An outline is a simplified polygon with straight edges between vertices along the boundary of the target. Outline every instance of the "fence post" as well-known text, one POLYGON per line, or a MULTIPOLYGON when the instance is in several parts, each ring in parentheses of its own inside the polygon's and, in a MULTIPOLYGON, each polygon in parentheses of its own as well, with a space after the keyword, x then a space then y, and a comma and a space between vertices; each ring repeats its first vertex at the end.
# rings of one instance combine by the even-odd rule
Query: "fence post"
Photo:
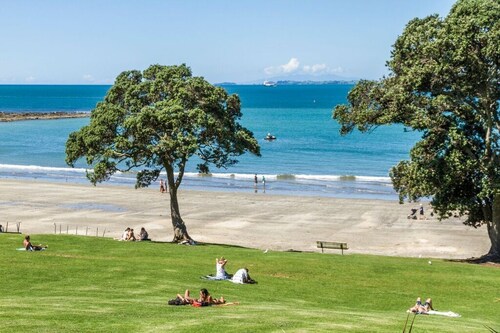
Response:
POLYGON ((67 234, 69 234, 69 225, 67 225, 67 234))
POLYGON ((6 225, 5 232, 8 232, 8 226, 9 222, 6 222, 6 225))
POLYGON ((88 235, 88 231, 89 227, 87 225, 86 230, 85 236, 86 235, 87 236, 88 235))
POLYGON ((20 231, 20 226, 21 222, 17 222, 16 225, 18 234, 20 231))
POLYGON ((78 235, 78 226, 76 226, 76 235, 78 235))
POLYGON ((96 233, 96 237, 98 237, 98 228, 97 226, 96 233))
POLYGON ((102 237, 106 236, 105 235, 106 229, 106 227, 103 232, 103 236, 102 237))

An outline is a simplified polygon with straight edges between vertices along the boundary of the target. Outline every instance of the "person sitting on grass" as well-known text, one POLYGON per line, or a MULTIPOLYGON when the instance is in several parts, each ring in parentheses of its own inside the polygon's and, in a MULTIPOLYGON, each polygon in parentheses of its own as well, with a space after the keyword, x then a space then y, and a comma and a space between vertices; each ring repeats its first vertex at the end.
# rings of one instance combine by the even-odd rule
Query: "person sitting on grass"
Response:
POLYGON ((236 271, 231 280, 233 283, 246 284, 254 284, 257 282, 249 276, 248 270, 247 268, 243 268, 236 271))
POLYGON ((200 291, 198 300, 190 296, 190 291, 186 290, 183 296, 178 293, 176 299, 170 300, 167 304, 174 305, 186 305, 190 304, 198 307, 202 306, 217 305, 225 304, 226 303, 225 299, 221 296, 220 298, 213 298, 210 294, 207 289, 203 288, 200 291))
POLYGON ((430 298, 427 299, 424 304, 421 303, 421 299, 419 296, 416 301, 416 304, 408 310, 408 312, 412 312, 418 314, 429 314, 427 313, 431 310, 434 310, 432 304, 432 299, 430 298))
POLYGON ((124 231, 120 239, 118 240, 122 241, 126 241, 128 237, 130 229, 128 226, 124 231))
POLYGON ((230 279, 231 277, 225 270, 225 266, 227 263, 227 259, 223 258, 225 257, 219 257, 221 258, 216 258, 216 274, 215 279, 219 280, 223 280, 230 279))
POLYGON ((28 235, 26 235, 24 240, 23 242, 23 246, 26 250, 27 251, 39 251, 44 250, 49 247, 47 245, 43 246, 41 244, 37 246, 33 245, 32 244, 30 241, 30 236, 28 235))
POLYGON ((135 238, 134 230, 132 229, 130 229, 128 233, 127 238, 126 240, 129 241, 136 241, 136 236, 135 238))
POLYGON ((144 241, 149 240, 148 234, 144 227, 142 227, 140 232, 139 234, 138 241, 144 241))

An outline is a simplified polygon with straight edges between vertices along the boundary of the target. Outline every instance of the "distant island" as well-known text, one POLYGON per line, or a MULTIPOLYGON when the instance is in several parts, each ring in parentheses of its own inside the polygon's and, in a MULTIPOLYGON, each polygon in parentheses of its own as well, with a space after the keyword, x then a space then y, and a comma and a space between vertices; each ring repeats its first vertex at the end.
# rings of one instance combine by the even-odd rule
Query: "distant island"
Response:
POLYGON ((52 119, 75 118, 82 118, 91 116, 89 112, 45 112, 41 113, 35 112, 27 112, 23 113, 15 112, 0 112, 0 122, 7 122, 27 120, 43 120, 52 119))
MULTIPOLYGON (((306 80, 302 81, 290 80, 279 80, 274 82, 272 86, 281 85, 343 85, 347 84, 351 85, 356 84, 359 80, 332 80, 318 81, 306 80)), ((218 86, 241 85, 267 85, 262 83, 246 83, 224 82, 215 84, 218 86)), ((269 81, 262 81, 265 82, 271 82, 269 81)))
POLYGON ((304 81, 282 80, 278 80, 280 81, 276 81, 276 85, 336 85, 353 84, 357 83, 357 80, 338 80, 318 81, 314 81, 308 80, 304 81))

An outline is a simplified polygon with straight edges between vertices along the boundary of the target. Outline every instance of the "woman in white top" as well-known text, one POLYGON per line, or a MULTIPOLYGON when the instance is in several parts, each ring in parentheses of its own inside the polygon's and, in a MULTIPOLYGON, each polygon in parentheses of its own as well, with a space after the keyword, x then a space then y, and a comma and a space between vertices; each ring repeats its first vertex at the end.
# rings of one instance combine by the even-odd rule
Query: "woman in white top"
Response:
POLYGON ((216 258, 216 277, 214 278, 223 280, 228 279, 230 278, 229 274, 225 271, 225 266, 228 260, 223 257, 220 258, 216 258))
POLYGON ((241 269, 240 269, 233 275, 232 280, 233 283, 246 284, 253 284, 257 282, 251 278, 248 273, 248 269, 247 268, 243 268, 241 269))

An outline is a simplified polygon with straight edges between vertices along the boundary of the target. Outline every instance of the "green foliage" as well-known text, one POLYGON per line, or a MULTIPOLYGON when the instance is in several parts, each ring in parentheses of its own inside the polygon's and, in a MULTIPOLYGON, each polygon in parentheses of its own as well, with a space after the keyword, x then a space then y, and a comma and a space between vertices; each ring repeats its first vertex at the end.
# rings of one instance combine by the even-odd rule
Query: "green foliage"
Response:
POLYGON ((500 227, 500 216, 494 215, 495 197, 500 201, 500 121, 499 112, 500 90, 500 3, 496 0, 461 0, 456 3, 447 17, 443 19, 435 15, 410 21, 402 34, 395 42, 390 59, 387 64, 391 74, 378 81, 361 81, 349 92, 347 105, 337 105, 332 116, 340 122, 342 134, 347 134, 356 128, 365 133, 380 125, 396 123, 421 132, 422 138, 411 151, 410 161, 402 161, 389 172, 395 189, 399 194, 401 199, 417 200, 422 197, 431 196, 434 209, 442 218, 454 211, 467 216, 469 225, 476 226, 487 222, 494 253, 500 254, 500 239, 498 235, 500 227))
POLYGON ((0 234, 0 257, 2 276, 2 292, 0 298, 2 321, 0 332, 161 332, 165 331, 186 332, 198 331, 205 332, 400 332, 407 317, 406 309, 413 306, 417 296, 433 298, 435 308, 444 311, 450 310, 462 314, 461 319, 436 316, 418 316, 413 332, 484 332, 484 324, 499 330, 497 292, 498 268, 435 260, 429 266, 427 258, 403 258, 333 254, 262 251, 221 245, 184 246, 150 242, 121 242, 102 238, 60 235, 32 235, 32 241, 49 244, 48 250, 41 252, 15 251, 22 243, 23 235, 0 234), (202 288, 207 288, 211 294, 218 297, 222 295, 230 302, 241 302, 233 306, 198 308, 187 306, 168 306, 167 301, 187 288, 195 294, 202 288), (259 282, 255 285, 238 285, 225 281, 203 281, 200 276, 215 273, 215 258, 222 255, 229 259, 226 269, 233 273, 241 267, 248 267, 251 276, 259 282))
POLYGON ((238 121, 241 117, 240 102, 237 95, 229 96, 224 89, 212 85, 200 77, 192 77, 190 69, 186 65, 174 66, 152 65, 143 72, 137 71, 126 71, 120 74, 102 102, 98 104, 91 114, 90 124, 71 134, 66 145, 66 162, 72 166, 79 159, 85 156, 87 164, 93 166, 93 171, 88 173, 88 177, 94 184, 108 179, 114 172, 140 168, 135 186, 144 187, 157 179, 161 170, 178 170, 179 176, 173 185, 177 188, 180 184, 187 160, 194 155, 199 156, 203 162, 198 166, 201 172, 209 173, 209 165, 214 165, 218 168, 224 168, 237 163, 236 157, 248 151, 260 156, 260 150, 257 142, 250 131, 240 125, 238 121))

